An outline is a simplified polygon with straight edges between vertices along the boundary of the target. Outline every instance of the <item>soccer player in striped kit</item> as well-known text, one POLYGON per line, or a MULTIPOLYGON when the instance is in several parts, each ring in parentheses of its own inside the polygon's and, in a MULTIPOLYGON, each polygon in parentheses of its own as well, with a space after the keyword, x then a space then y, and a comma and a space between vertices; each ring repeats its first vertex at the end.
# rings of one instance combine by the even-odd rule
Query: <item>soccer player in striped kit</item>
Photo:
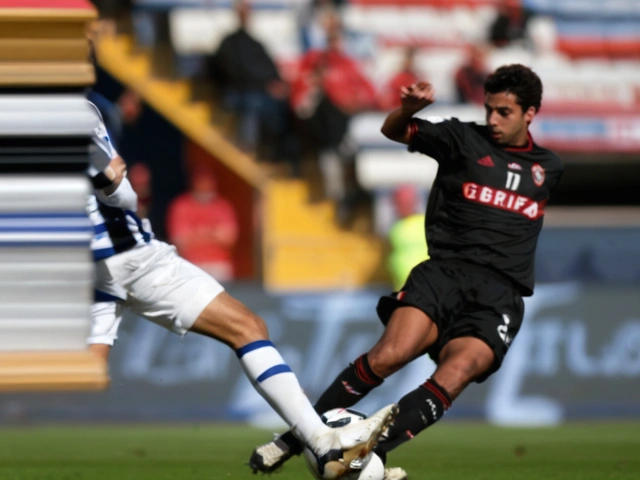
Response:
POLYGON ((174 247, 153 238, 153 234, 135 214, 137 197, 126 177, 126 165, 110 143, 104 124, 100 121, 93 138, 88 173, 95 191, 88 199, 88 214, 94 226, 94 236, 91 248, 96 262, 96 279, 97 301, 92 310, 92 330, 88 341, 92 350, 106 360, 116 337, 122 307, 130 308, 135 313, 180 335, 192 331, 222 342, 234 349, 244 371, 256 389, 290 426, 296 437, 314 452, 323 478, 340 478, 372 450, 382 432, 392 422, 397 410, 397 405, 389 405, 367 419, 341 428, 330 428, 323 423, 305 395, 296 377, 269 339, 267 328, 264 321, 228 294, 216 280, 197 267, 178 256, 174 247))

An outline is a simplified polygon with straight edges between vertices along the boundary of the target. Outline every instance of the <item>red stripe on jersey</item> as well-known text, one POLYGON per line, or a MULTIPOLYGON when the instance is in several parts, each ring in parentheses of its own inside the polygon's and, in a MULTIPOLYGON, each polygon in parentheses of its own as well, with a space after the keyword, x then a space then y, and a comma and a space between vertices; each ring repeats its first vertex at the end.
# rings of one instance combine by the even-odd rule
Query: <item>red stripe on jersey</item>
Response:
POLYGON ((512 192, 478 184, 471 182, 465 182, 462 187, 462 193, 465 198, 470 201, 491 207, 515 213, 522 215, 531 220, 536 220, 540 218, 544 215, 544 207, 546 202, 538 202, 528 197, 512 192))
POLYGON ((506 147, 505 150, 511 152, 531 152, 533 149, 533 140, 531 135, 528 131, 527 134, 527 138, 528 142, 526 146, 522 147, 506 147))
POLYGON ((418 127, 416 122, 415 121, 411 121, 409 124, 409 143, 411 143, 412 142, 414 137, 418 130, 418 127))

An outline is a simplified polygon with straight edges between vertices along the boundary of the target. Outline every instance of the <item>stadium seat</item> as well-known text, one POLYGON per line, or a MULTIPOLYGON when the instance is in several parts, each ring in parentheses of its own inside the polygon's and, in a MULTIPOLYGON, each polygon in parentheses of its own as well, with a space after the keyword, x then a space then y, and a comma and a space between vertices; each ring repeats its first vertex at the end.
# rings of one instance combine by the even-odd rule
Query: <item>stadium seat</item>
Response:
POLYGON ((177 54, 205 54, 211 52, 220 41, 221 35, 217 27, 216 15, 211 11, 197 9, 173 9, 169 17, 171 38, 173 46, 177 54))
MULTIPOLYGON (((201 9, 189 8, 178 8, 171 11, 170 17, 171 40, 176 53, 184 55, 193 54, 207 54, 215 52, 223 38, 237 28, 237 22, 234 11, 229 8, 201 9)), ((252 13, 249 30, 256 38, 262 42, 273 57, 278 59, 295 57, 300 54, 300 50, 297 27, 294 16, 290 10, 257 10, 252 13)))
POLYGON ((417 154, 412 154, 401 148, 374 148, 372 149, 363 149, 358 153, 356 165, 357 178, 360 185, 368 191, 383 189, 391 189, 404 183, 410 183, 427 189, 431 187, 437 171, 437 163, 433 161, 425 161, 425 158, 417 154))
POLYGON ((478 18, 476 11, 472 9, 463 7, 458 7, 451 10, 448 22, 453 28, 458 36, 466 42, 474 42, 486 40, 488 28, 488 26, 485 22, 478 18))
POLYGON ((295 16, 291 10, 259 10, 253 13, 250 24, 250 30, 253 35, 265 45, 265 47, 272 57, 279 60, 287 60, 296 59, 301 53, 300 38, 295 16))
POLYGON ((526 65, 531 63, 533 56, 529 51, 522 47, 516 45, 492 50, 489 54, 487 60, 489 70, 493 70, 503 65, 518 63, 521 63, 526 65))
POLYGON ((213 9, 177 8, 170 11, 169 18, 172 44, 177 54, 207 54, 215 51, 224 36, 231 32, 236 26, 235 16, 231 9, 213 9))
POLYGON ((416 61, 417 68, 422 72, 425 72, 428 79, 433 85, 436 91, 436 95, 437 101, 445 103, 455 103, 457 96, 453 80, 456 71, 463 62, 465 57, 465 52, 457 48, 434 48, 421 50, 417 56, 416 61))
POLYGON ((388 48, 380 48, 373 64, 370 77, 377 86, 381 87, 386 84, 389 79, 397 72, 398 72, 402 64, 405 52, 403 47, 390 47, 388 48))
POLYGON ((343 7, 342 16, 343 24, 346 30, 353 31, 365 31, 367 28, 367 9, 361 6, 349 3, 343 7))

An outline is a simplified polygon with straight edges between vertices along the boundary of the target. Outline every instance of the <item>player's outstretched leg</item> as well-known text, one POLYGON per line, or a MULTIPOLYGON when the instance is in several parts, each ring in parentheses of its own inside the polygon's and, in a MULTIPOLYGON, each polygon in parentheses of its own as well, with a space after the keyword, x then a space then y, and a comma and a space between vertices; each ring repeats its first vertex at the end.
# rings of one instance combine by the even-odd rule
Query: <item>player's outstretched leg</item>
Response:
POLYGON ((379 437, 388 426, 397 412, 397 407, 393 405, 388 406, 365 420, 339 429, 332 429, 324 425, 301 388, 296 377, 269 340, 259 340, 248 344, 235 351, 247 375, 260 393, 290 426, 293 434, 316 454, 321 472, 326 471, 325 478, 337 478, 347 472, 352 461, 367 455, 377 443, 379 437))
POLYGON ((475 379, 486 376, 494 364, 494 354, 490 347, 480 339, 473 337, 462 337, 451 340, 445 345, 440 354, 438 367, 430 379, 415 390, 407 394, 399 401, 400 413, 393 424, 384 434, 376 450, 379 455, 383 456, 403 443, 414 438, 418 433, 434 424, 441 419, 451 405, 453 400, 475 379))
MULTIPOLYGON (((366 353, 360 357, 342 371, 322 395, 314 407, 316 412, 320 414, 337 407, 344 408, 351 407, 384 381, 383 379, 374 373, 369 364, 366 353)), ((294 456, 302 453, 304 446, 292 432, 288 431, 277 437, 272 441, 258 447, 254 450, 249 461, 250 467, 256 472, 270 473, 276 470, 289 459, 294 456)))
POLYGON ((191 330, 222 341, 234 349, 246 374, 256 389, 288 424, 293 434, 308 446, 317 457, 319 469, 325 479, 338 478, 350 470, 350 463, 354 460, 366 456, 375 446, 382 433, 389 425, 397 412, 397 405, 390 405, 365 420, 333 430, 324 424, 305 395, 295 375, 269 340, 266 326, 260 318, 223 291, 210 302, 194 323, 191 330))
POLYGON ((419 387, 405 395, 399 402, 400 412, 396 420, 384 434, 376 450, 379 454, 384 456, 399 445, 415 437, 418 433, 432 425, 442 418, 451 405, 452 399, 449 393, 431 378, 419 387))
MULTIPOLYGON (((321 396, 314 408, 320 414, 333 408, 347 408, 354 405, 375 388, 383 383, 383 379, 395 372, 424 352, 426 348, 434 342, 437 336, 437 328, 428 316, 416 308, 406 307, 395 310, 382 337, 369 353, 361 356, 352 364, 340 373, 334 381, 321 396)), ((293 456, 302 453, 303 447, 292 432, 286 432, 267 444, 261 445, 253 451, 249 463, 254 470, 266 473, 273 472, 293 456)))

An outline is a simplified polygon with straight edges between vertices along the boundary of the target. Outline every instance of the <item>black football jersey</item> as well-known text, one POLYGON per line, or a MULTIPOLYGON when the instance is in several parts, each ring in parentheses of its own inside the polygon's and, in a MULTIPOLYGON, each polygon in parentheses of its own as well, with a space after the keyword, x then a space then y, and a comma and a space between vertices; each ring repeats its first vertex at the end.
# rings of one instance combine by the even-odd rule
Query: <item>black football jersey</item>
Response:
POLYGON ((440 165, 430 194, 426 215, 426 235, 430 257, 434 259, 455 259, 482 265, 496 270, 511 280, 525 297, 533 294, 535 252, 543 221, 544 210, 550 195, 559 182, 563 169, 561 160, 552 152, 536 145, 530 137, 527 147, 513 148, 498 145, 491 141, 487 126, 463 122, 454 118, 447 121, 412 119, 409 150, 423 153, 435 159, 440 165))

